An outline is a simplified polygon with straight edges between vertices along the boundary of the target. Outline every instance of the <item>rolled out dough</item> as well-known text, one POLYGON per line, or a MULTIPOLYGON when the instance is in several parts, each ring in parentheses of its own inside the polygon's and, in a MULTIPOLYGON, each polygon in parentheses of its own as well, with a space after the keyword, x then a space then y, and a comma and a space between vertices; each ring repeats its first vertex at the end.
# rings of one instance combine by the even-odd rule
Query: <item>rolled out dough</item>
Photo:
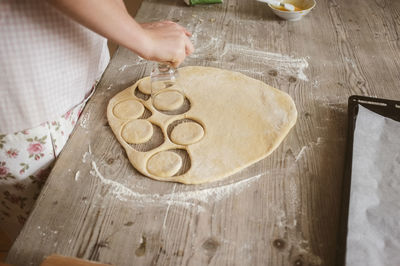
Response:
MULTIPOLYGON (((132 146, 125 142, 121 134, 122 128, 127 122, 136 120, 132 118, 119 117, 113 110, 118 103, 126 99, 135 98, 135 89, 142 90, 149 77, 140 80, 132 86, 114 96, 108 104, 107 115, 109 123, 116 137, 125 149, 132 165, 144 175, 157 180, 179 182, 189 184, 197 184, 215 181, 231 175, 271 154, 283 140, 295 123, 298 115, 293 101, 289 95, 262 82, 246 76, 240 73, 209 67, 185 67, 178 70, 180 74, 177 81, 180 87, 185 88, 182 92, 190 103, 190 108, 187 112, 177 115, 170 115, 159 112, 152 104, 152 99, 144 100, 136 98, 153 114, 145 120, 160 127, 165 140, 155 148, 145 152, 136 150, 132 146), (181 119, 189 119, 200 122, 204 130, 204 134, 197 142, 186 145, 176 144, 184 142, 170 140, 167 135, 171 124, 181 119), (188 169, 183 172, 183 163, 171 163, 171 156, 179 162, 178 155, 171 150, 185 150, 188 156, 180 157, 181 160, 191 160, 185 163, 188 169), (160 156, 172 151, 173 155, 160 156), (182 169, 182 174, 176 175, 179 171, 178 166, 182 169)), ((185 125, 176 128, 180 134, 171 132, 187 138, 194 132, 185 125)), ((153 139, 147 142, 152 143, 153 139)))

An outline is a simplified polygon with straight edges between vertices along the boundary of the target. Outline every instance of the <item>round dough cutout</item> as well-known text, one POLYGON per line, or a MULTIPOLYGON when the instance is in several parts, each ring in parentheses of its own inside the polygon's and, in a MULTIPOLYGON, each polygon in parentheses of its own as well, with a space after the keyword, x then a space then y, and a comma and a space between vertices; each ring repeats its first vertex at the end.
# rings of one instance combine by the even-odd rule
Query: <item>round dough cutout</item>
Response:
POLYGON ((139 91, 145 94, 146 94, 150 95, 151 93, 151 82, 150 78, 147 78, 141 81, 140 82, 138 86, 139 91))
POLYGON ((134 120, 127 123, 123 128, 121 133, 122 137, 127 143, 132 144, 139 144, 144 143, 150 140, 153 134, 153 127, 151 123, 149 121, 140 119, 141 120, 134 120))
POLYGON ((141 116, 145 110, 143 104, 140 102, 136 100, 132 99, 128 99, 128 100, 123 101, 115 105, 113 109, 113 114, 117 117, 121 119, 135 119, 141 116))
POLYGON ((180 92, 176 91, 164 91, 166 92, 161 92, 155 95, 153 100, 153 104, 156 109, 163 111, 170 111, 175 110, 179 108, 183 105, 184 101, 184 97, 180 92))
POLYGON ((170 177, 174 175, 181 169, 182 165, 182 159, 179 155, 174 152, 170 151, 163 151, 158 153, 157 153, 150 158, 147 163, 147 168, 149 172, 150 173, 156 176, 163 177, 170 177))
POLYGON ((145 94, 149 94, 148 95, 152 94, 152 85, 153 87, 154 92, 157 92, 161 90, 166 88, 166 84, 162 81, 158 81, 151 83, 151 79, 150 78, 146 78, 139 83, 138 87, 139 91, 145 94))
POLYGON ((174 143, 183 145, 187 145, 195 143, 202 139, 204 135, 204 130, 202 126, 195 122, 184 122, 179 124, 174 127, 171 133, 171 139, 174 143))

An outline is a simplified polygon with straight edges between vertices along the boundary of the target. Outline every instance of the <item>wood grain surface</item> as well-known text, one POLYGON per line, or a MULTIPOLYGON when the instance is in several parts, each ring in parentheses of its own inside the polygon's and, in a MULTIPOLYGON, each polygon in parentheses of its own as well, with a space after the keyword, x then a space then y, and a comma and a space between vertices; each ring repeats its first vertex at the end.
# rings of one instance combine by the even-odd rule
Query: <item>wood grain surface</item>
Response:
POLYGON ((158 182, 142 176, 130 165, 122 148, 113 135, 106 121, 106 106, 112 96, 149 74, 153 64, 137 57, 126 49, 119 49, 112 59, 69 142, 59 158, 23 230, 8 255, 7 262, 17 265, 39 265, 44 257, 53 253, 119 265, 334 265, 336 258, 346 138, 347 100, 350 95, 357 94, 400 100, 400 66, 399 31, 400 1, 378 0, 319 0, 314 10, 299 22, 289 22, 278 19, 266 5, 255 1, 225 0, 223 4, 189 7, 180 0, 146 0, 142 5, 136 17, 139 22, 171 19, 192 30, 196 52, 185 61, 184 65, 213 66, 240 72, 260 80, 290 94, 295 101, 299 114, 297 123, 284 141, 272 155, 222 182, 195 186, 158 182))

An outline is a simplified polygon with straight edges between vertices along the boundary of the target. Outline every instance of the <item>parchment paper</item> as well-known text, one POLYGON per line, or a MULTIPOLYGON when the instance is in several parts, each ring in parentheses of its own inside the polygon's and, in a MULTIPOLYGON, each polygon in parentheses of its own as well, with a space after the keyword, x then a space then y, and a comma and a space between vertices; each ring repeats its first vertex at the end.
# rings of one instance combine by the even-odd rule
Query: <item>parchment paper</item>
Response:
POLYGON ((400 123, 375 113, 359 105, 359 111, 356 122, 354 137, 351 187, 348 226, 346 261, 346 265, 350 266, 359 265, 400 265, 400 123))

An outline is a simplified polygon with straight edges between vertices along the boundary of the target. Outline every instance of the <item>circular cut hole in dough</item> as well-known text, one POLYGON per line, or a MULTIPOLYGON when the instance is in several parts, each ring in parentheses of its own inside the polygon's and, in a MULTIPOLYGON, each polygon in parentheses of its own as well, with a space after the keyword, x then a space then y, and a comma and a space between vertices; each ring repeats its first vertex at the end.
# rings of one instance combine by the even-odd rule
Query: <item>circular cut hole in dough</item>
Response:
POLYGON ((143 104, 136 100, 132 99, 128 99, 128 100, 123 101, 115 105, 113 109, 113 114, 117 117, 121 119, 135 119, 139 117, 143 114, 145 108, 144 108, 143 104))
POLYGON ((154 107, 159 110, 164 111, 170 111, 175 110, 179 108, 183 105, 185 99, 183 95, 180 92, 176 91, 166 91, 158 93, 154 96, 153 103, 154 107))
POLYGON ((140 119, 142 120, 134 120, 127 123, 123 128, 121 133, 122 137, 127 143, 132 144, 137 144, 144 143, 150 140, 153 134, 153 127, 151 123, 149 121, 140 119))
POLYGON ((179 124, 174 127, 171 133, 171 139, 174 143, 183 145, 187 145, 195 143, 202 139, 204 135, 204 130, 202 126, 195 122, 184 122, 179 124))
POLYGON ((157 153, 150 158, 147 163, 147 168, 149 172, 150 173, 156 176, 163 177, 170 177, 174 175, 179 171, 182 166, 182 159, 177 153, 170 151, 164 151, 157 153))

